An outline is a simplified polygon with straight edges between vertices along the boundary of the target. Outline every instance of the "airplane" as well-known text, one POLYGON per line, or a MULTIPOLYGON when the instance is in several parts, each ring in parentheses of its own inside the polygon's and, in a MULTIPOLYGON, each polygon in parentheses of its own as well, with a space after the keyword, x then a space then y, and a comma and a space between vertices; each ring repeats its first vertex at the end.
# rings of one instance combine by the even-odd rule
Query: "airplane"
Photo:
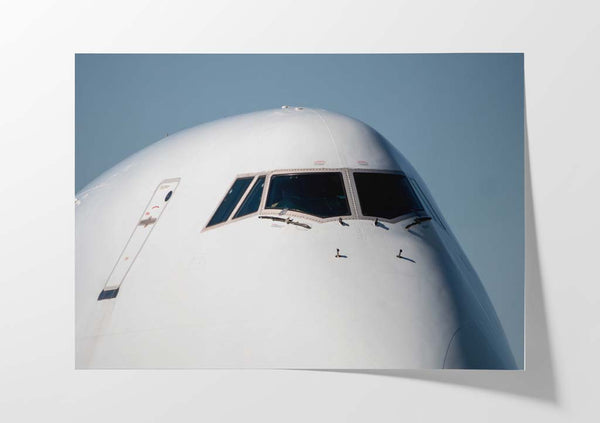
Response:
POLYGON ((287 106, 220 119, 172 134, 138 152, 109 169, 76 194, 76 279, 76 368, 252 368, 323 369, 516 369, 516 364, 497 314, 482 284, 421 177, 400 152, 376 130, 354 118, 321 109, 287 106))

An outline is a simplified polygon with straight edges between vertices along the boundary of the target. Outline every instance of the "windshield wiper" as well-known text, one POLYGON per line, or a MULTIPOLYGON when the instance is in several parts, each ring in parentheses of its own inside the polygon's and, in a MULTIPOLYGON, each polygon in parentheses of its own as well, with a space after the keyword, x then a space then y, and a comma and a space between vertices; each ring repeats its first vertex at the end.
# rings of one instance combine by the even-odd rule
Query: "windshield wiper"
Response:
POLYGON ((311 229, 311 226, 307 224, 295 221, 291 218, 290 217, 286 218, 278 217, 279 216, 260 215, 262 216, 257 216, 261 219, 270 219, 276 221, 283 222, 287 224, 291 224, 303 227, 307 229, 311 229))
POLYGON ((423 216, 421 217, 417 217, 409 224, 404 228, 407 229, 407 230, 413 226, 432 220, 432 218, 428 216, 423 216))
POLYGON ((286 221, 287 224, 292 224, 298 226, 303 227, 307 229, 311 229, 311 226, 307 224, 295 221, 290 218, 289 217, 286 221))
POLYGON ((264 215, 260 215, 259 218, 260 219, 271 219, 275 221, 277 221, 286 222, 286 218, 283 218, 275 216, 264 215))

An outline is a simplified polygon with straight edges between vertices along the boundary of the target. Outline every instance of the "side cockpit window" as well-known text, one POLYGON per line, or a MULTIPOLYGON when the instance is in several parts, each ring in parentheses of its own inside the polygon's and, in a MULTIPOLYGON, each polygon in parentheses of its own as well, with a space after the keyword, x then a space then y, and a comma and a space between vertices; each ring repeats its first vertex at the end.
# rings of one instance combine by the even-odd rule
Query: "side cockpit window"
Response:
POLYGON ((308 214, 321 218, 326 218, 351 215, 348 199, 344 187, 342 172, 312 172, 308 173, 286 174, 271 175, 265 209, 285 209, 308 214))
POLYGON ((430 201, 424 193, 422 189, 414 179, 410 179, 410 182, 417 196, 423 205, 433 216, 443 229, 447 230, 445 225, 433 206, 430 201))
POLYGON ((244 177, 236 179, 207 225, 209 227, 228 220, 229 217, 241 198, 244 194, 252 181, 254 177, 244 177))
POLYGON ((371 217, 390 219, 394 219, 405 214, 423 210, 422 206, 405 176, 400 174, 380 173, 354 172, 354 179, 361 209, 363 215, 371 217))
POLYGON ((248 215, 258 211, 261 199, 265 181, 265 176, 261 176, 257 178, 257 179, 252 188, 235 214, 234 219, 248 215))

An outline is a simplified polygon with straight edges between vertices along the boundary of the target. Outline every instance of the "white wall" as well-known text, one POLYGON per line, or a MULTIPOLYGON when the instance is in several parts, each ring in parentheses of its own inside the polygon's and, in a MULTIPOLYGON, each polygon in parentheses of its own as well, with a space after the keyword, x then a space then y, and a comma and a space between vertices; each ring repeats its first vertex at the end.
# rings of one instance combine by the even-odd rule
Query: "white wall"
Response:
POLYGON ((0 418, 6 421, 42 419, 68 421, 177 420, 212 421, 445 421, 595 421, 600 414, 597 408, 600 347, 600 279, 597 274, 599 223, 595 215, 599 208, 600 170, 598 163, 598 99, 600 95, 600 25, 594 2, 470 1, 437 2, 369 1, 350 8, 347 1, 277 0, 266 2, 192 2, 175 7, 172 1, 100 2, 97 7, 83 2, 4 3, 0 8, 0 97, 0 196, 4 204, 0 229, 1 290, 0 295, 0 418), (475 52, 500 51, 525 52, 528 142, 527 207, 527 327, 527 371, 518 373, 423 371, 360 372, 199 370, 195 371, 74 371, 73 286, 73 170, 74 52, 116 52, 475 52))

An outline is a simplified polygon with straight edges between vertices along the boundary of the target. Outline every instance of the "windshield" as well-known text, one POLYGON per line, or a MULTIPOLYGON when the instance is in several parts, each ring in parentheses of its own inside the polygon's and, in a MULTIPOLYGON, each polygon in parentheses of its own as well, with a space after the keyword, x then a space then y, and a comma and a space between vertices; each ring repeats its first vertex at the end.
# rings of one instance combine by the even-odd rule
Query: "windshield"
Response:
POLYGON ((240 199, 243 195, 253 179, 253 177, 246 177, 244 178, 238 178, 233 184, 207 225, 207 227, 212 226, 227 220, 240 199))
POLYGON ((271 176, 268 194, 265 209, 286 209, 305 213, 322 218, 341 216, 347 216, 351 214, 345 190, 341 172, 324 172, 320 173, 284 174, 271 176))
POLYGON ((244 201, 236 213, 235 212, 234 218, 242 217, 257 211, 259 207, 264 185, 265 180, 265 176, 260 176, 257 180, 244 201))
POLYGON ((392 219, 411 212, 423 210, 407 179, 404 175, 396 174, 355 172, 354 177, 361 209, 364 216, 392 219))

